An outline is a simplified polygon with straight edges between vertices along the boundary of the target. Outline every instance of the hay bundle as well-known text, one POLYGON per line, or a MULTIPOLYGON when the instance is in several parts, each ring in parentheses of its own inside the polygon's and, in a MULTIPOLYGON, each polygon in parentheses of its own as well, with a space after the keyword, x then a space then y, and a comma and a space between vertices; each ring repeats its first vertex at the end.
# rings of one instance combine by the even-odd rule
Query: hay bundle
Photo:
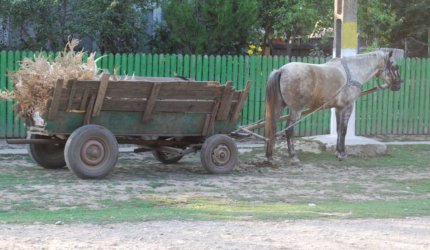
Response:
POLYGON ((14 84, 14 88, 13 92, 2 92, 0 98, 9 99, 13 98, 17 101, 16 108, 19 115, 26 118, 31 117, 33 113, 38 112, 43 113, 47 110, 48 102, 52 97, 55 85, 58 79, 62 79, 66 82, 71 79, 86 80, 94 80, 98 79, 96 62, 95 57, 95 53, 91 53, 88 58, 87 63, 83 63, 82 60, 84 55, 84 51, 75 52, 74 48, 79 44, 79 40, 73 39, 67 43, 64 50, 57 55, 54 59, 45 57, 41 55, 36 56, 32 59, 26 58, 21 62, 20 69, 11 75, 14 84))

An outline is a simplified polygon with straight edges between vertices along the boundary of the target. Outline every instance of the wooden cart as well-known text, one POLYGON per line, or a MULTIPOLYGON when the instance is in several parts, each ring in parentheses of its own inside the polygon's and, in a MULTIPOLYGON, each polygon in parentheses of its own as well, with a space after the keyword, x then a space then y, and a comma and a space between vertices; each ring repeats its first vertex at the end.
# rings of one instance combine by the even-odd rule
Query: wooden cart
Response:
POLYGON ((177 78, 145 78, 129 81, 111 81, 108 74, 104 74, 100 81, 83 81, 73 80, 66 82, 58 79, 48 111, 42 117, 45 123, 43 127, 36 127, 33 120, 29 122, 29 138, 9 140, 9 143, 29 144, 29 154, 41 166, 47 168, 60 168, 66 166, 80 178, 103 178, 112 171, 118 159, 118 144, 132 144, 137 145, 135 152, 151 151, 157 160, 166 164, 178 162, 184 155, 200 150, 202 166, 210 173, 228 173, 234 168, 238 156, 236 144, 227 134, 235 130, 239 121, 242 108, 250 90, 250 82, 247 82, 244 91, 235 91, 230 81, 223 85, 216 82, 200 82, 177 78))

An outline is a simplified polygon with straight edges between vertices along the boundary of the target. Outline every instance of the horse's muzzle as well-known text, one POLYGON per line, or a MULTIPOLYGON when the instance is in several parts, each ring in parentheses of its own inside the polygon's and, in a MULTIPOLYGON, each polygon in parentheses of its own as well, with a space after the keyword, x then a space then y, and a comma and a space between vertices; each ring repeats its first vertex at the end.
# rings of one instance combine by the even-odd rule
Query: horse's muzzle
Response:
POLYGON ((401 81, 396 81, 396 83, 390 85, 390 90, 393 91, 399 91, 401 89, 401 85, 403 82, 403 80, 399 80, 401 81))

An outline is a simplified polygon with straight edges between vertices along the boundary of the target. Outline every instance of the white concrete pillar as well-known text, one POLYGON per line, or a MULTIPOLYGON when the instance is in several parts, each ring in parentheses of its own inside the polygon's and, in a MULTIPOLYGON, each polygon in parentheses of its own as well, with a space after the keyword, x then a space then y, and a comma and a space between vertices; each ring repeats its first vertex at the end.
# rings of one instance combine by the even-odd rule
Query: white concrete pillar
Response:
MULTIPOLYGON (((334 9, 335 10, 334 17, 334 33, 335 35, 334 40, 333 53, 333 57, 344 57, 356 55, 358 52, 358 43, 357 20, 357 0, 335 0, 334 3, 335 4, 334 9)), ((355 136, 355 114, 356 116, 355 107, 354 103, 354 108, 348 123, 347 137, 355 136)), ((335 109, 331 109, 331 114, 330 135, 337 135, 336 128, 337 128, 336 123, 335 109)))

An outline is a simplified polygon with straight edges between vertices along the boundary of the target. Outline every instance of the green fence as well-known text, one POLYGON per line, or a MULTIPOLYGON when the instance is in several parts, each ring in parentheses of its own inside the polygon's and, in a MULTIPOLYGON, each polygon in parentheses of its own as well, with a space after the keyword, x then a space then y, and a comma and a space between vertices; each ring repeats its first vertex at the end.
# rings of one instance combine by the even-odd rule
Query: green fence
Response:
MULTIPOLYGON (((291 58, 285 57, 229 56, 139 54, 107 54, 98 62, 98 66, 121 75, 152 76, 166 77, 178 75, 202 81, 208 81, 212 80, 224 83, 228 80, 232 80, 236 89, 243 89, 246 81, 250 79, 253 83, 248 99, 243 108, 241 124, 249 124, 264 118, 265 82, 271 71, 289 62, 297 61, 313 63, 324 63, 328 58, 291 58)), ((356 133, 362 135, 393 134, 429 134, 429 118, 428 114, 430 99, 430 60, 420 59, 407 59, 400 62, 402 77, 406 81, 400 92, 385 91, 361 97, 357 103, 356 126, 356 133)), ((13 101, 0 101, 0 138, 9 137, 25 137, 25 130, 22 119, 18 119, 13 112, 13 101)), ((326 110, 318 112, 307 118, 296 127, 297 135, 304 136, 330 133, 330 112, 326 110)), ((1 51, 0 56, 0 90, 13 88, 7 76, 7 72, 12 72, 17 69, 21 60, 26 57, 34 57, 34 52, 24 52, 1 51)), ((365 87, 371 88, 376 82, 372 82, 365 87)), ((56 55, 50 51, 49 55, 56 55)))

